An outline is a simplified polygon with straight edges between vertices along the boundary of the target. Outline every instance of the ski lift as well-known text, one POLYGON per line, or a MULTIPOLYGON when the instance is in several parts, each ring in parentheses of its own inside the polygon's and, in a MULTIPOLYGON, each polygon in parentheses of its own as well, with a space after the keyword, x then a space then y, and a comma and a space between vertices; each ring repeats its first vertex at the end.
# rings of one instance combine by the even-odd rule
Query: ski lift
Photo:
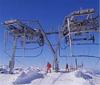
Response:
POLYGON ((92 40, 93 43, 95 43, 95 36, 94 35, 90 35, 90 38, 87 40, 92 40))
POLYGON ((39 46, 43 46, 44 44, 44 35, 43 37, 42 32, 39 36, 38 41, 39 46))

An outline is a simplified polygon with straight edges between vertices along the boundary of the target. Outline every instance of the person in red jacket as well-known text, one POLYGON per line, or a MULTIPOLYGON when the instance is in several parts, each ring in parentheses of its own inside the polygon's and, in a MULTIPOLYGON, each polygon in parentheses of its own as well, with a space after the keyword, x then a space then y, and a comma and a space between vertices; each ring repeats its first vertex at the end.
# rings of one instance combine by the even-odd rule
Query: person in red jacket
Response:
POLYGON ((48 61, 47 66, 47 73, 51 73, 51 67, 52 67, 50 63, 48 61))

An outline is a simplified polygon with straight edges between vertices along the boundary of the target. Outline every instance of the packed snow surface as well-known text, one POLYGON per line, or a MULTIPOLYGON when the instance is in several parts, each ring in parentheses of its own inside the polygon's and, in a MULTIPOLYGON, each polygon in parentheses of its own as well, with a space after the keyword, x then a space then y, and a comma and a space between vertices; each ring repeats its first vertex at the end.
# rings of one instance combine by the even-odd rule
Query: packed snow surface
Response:
POLYGON ((45 73, 45 71, 42 71, 38 69, 29 68, 26 70, 24 70, 16 69, 20 71, 14 74, 0 73, 0 85, 100 85, 100 75, 98 74, 93 73, 95 72, 84 70, 78 70, 71 72, 68 73, 68 72, 61 71, 57 73, 55 72, 49 73, 45 73))
POLYGON ((36 79, 43 78, 43 74, 36 71, 30 71, 32 70, 28 71, 26 74, 26 72, 22 72, 20 76, 17 76, 19 77, 15 80, 14 84, 26 84, 31 83, 31 81, 36 79))

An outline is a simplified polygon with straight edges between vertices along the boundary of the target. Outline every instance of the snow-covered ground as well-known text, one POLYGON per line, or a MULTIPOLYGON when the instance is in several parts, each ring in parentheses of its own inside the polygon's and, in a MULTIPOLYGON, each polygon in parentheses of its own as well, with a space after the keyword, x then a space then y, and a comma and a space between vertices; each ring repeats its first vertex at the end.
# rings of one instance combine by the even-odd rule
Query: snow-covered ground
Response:
POLYGON ((91 71, 83 70, 79 70, 67 73, 62 71, 63 72, 54 73, 56 72, 48 73, 48 74, 43 71, 41 71, 38 69, 29 68, 25 70, 18 69, 16 69, 20 71, 18 73, 18 71, 14 74, 10 75, 12 74, 2 73, 0 75, 0 85, 100 85, 100 76, 98 73, 98 75, 91 71))

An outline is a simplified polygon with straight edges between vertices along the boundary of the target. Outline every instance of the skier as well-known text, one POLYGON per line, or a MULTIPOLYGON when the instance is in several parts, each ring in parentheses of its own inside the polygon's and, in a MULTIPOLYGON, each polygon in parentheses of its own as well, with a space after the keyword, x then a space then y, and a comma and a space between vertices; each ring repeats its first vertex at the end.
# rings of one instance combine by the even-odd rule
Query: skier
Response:
POLYGON ((67 63, 66 66, 66 71, 69 72, 69 68, 67 63))
POLYGON ((47 73, 51 73, 51 67, 52 67, 50 63, 48 61, 47 66, 47 73))

